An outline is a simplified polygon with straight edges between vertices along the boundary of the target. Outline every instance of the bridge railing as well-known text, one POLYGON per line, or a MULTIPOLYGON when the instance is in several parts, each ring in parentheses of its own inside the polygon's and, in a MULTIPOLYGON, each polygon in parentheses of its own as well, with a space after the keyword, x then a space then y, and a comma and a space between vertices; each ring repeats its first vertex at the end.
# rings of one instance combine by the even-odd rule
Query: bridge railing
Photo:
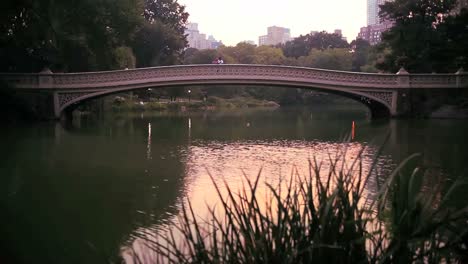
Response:
POLYGON ((0 78, 20 88, 41 88, 56 89, 114 87, 132 84, 165 82, 172 81, 195 81, 224 80, 232 82, 236 80, 251 80, 278 81, 304 83, 313 83, 345 87, 398 88, 408 88, 413 87, 428 88, 463 87, 468 85, 468 79, 466 74, 407 74, 403 75, 391 74, 374 74, 336 71, 297 67, 262 65, 246 65, 227 64, 223 65, 190 65, 144 68, 126 70, 78 73, 34 74, 0 74, 0 78))
POLYGON ((427 88, 433 88, 435 87, 440 88, 456 86, 457 82, 458 75, 452 74, 414 74, 410 75, 410 86, 412 87, 427 88))

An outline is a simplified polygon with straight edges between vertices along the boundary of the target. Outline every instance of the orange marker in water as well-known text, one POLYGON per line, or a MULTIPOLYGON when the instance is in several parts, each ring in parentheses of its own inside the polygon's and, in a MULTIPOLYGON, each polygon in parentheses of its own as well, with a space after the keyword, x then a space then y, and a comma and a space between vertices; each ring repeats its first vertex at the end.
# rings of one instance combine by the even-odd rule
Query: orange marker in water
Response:
POLYGON ((356 139, 355 138, 355 123, 356 122, 352 121, 352 133, 351 137, 352 135, 352 140, 356 139))

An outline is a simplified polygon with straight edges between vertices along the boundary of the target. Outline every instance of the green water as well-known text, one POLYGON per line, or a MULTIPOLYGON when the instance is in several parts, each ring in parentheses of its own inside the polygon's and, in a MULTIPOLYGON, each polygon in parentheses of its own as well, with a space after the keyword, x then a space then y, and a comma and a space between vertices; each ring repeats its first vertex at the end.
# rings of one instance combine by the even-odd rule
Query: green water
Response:
MULTIPOLYGON (((104 263, 117 260, 135 241, 132 235, 144 229, 154 229, 167 225, 177 216, 185 198, 189 198, 199 212, 215 197, 208 174, 234 185, 239 184, 242 173, 254 177, 261 167, 266 178, 287 177, 294 167, 302 174, 307 174, 307 160, 311 157, 325 158, 336 153, 342 146, 347 146, 352 156, 365 145, 364 162, 368 167, 379 146, 387 139, 385 149, 378 160, 377 175, 383 175, 411 153, 418 152, 423 154, 420 161, 430 182, 443 183, 460 177, 468 178, 468 145, 465 140, 468 133, 468 122, 461 120, 403 120, 369 121, 365 109, 341 107, 288 109, 160 114, 119 114, 109 113, 99 116, 86 116, 75 118, 71 124, 47 123, 1 127, 0 136, 0 206, 1 211, 0 228, 0 263, 6 260, 16 263, 104 263), (345 144, 344 139, 351 134, 354 120, 354 138, 345 144)), ((367 189, 370 194, 376 191, 372 181, 367 189)), ((467 197, 460 194, 458 202, 465 203, 467 197)))

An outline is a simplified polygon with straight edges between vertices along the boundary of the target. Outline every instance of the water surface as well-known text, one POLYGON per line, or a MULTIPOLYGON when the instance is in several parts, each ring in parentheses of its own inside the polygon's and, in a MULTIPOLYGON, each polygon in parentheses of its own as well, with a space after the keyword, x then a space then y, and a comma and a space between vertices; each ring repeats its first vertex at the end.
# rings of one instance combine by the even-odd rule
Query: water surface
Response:
MULTIPOLYGON (((356 157, 362 148, 366 147, 363 157, 365 169, 369 169, 372 159, 385 140, 385 147, 379 158, 375 174, 383 176, 411 153, 418 152, 423 153, 420 163, 425 169, 425 176, 429 182, 437 183, 450 181, 467 175, 468 153, 465 138, 468 133, 468 123, 461 120, 392 120, 370 121, 365 110, 360 108, 334 107, 311 107, 313 108, 262 110, 244 110, 227 112, 107 114, 99 116, 86 116, 75 118, 71 124, 47 123, 4 127, 0 133, 0 201, 2 216, 0 229, 2 237, 0 258, 13 257, 17 263, 43 262, 48 263, 98 263, 118 259, 124 249, 134 242, 132 235, 140 230, 168 225, 176 218, 184 201, 188 198, 201 215, 206 205, 216 199, 210 175, 218 182, 226 180, 229 185, 240 186, 243 177, 255 177, 261 169, 266 181, 274 182, 281 178, 289 177, 294 171, 302 175, 308 175, 308 160, 314 157, 324 161, 331 155, 335 155, 345 147, 350 158, 356 157), (352 135, 350 142, 344 139, 352 135)), ((366 190, 371 194, 376 191, 376 183, 371 182, 366 190)), ((460 195, 459 202, 464 203, 468 197, 460 195)))

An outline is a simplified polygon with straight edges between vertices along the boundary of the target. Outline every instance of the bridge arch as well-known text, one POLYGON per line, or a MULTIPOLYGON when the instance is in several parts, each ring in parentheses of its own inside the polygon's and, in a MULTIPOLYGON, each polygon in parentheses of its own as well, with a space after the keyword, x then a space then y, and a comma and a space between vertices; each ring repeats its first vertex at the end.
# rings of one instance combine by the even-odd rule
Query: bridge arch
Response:
MULTIPOLYGON (((62 97, 58 111, 59 117, 63 113, 74 109, 84 102, 90 100, 114 94, 125 92, 150 88, 158 89, 189 86, 198 85, 208 86, 213 85, 245 85, 268 86, 272 89, 279 88, 294 88, 313 90, 337 95, 354 100, 366 106, 370 111, 372 118, 392 117, 392 111, 391 99, 391 94, 389 93, 386 100, 370 93, 341 88, 337 88, 326 85, 322 85, 312 84, 308 85, 301 83, 296 84, 289 82, 269 80, 268 81, 254 80, 231 80, 227 81, 213 80, 185 80, 166 83, 147 83, 143 85, 132 85, 104 90, 82 92, 78 93, 59 93, 59 97, 62 97)), ((379 92, 375 94, 381 95, 379 92)))
MULTIPOLYGON (((53 96, 53 116, 58 119, 63 111, 84 100, 99 96, 142 88, 180 86, 220 84, 264 85, 310 89, 339 94, 356 100, 367 105, 371 110, 374 117, 388 115, 392 116, 407 115, 417 108, 424 108, 410 95, 431 90, 446 93, 468 88, 468 75, 462 71, 452 74, 410 74, 402 69, 396 74, 376 74, 336 71, 309 68, 271 65, 253 65, 225 64, 223 65, 186 65, 144 68, 125 70, 98 72, 68 73, 52 73, 44 72, 37 74, 0 73, 0 79, 31 96, 47 94, 53 96)), ((50 117, 49 112, 43 114, 50 117)))

